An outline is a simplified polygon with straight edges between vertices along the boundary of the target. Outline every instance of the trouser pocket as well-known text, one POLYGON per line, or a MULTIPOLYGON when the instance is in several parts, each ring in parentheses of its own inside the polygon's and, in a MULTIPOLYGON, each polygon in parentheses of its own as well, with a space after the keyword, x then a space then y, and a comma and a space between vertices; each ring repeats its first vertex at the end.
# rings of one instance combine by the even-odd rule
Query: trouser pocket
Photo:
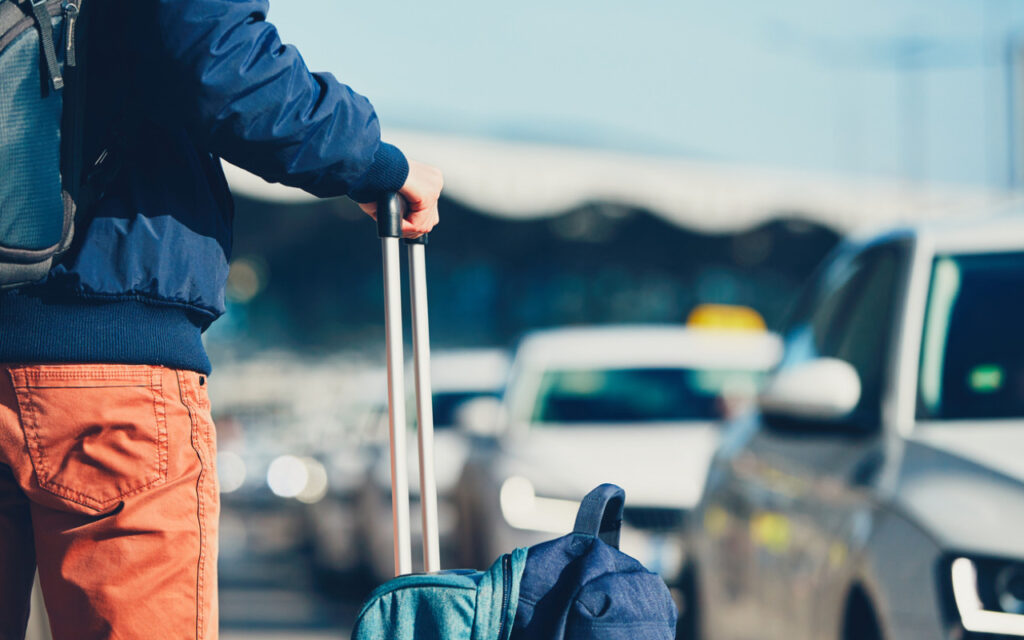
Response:
POLYGON ((62 500, 62 506, 86 513, 102 513, 117 507, 124 499, 166 482, 168 465, 166 412, 161 371, 158 367, 107 365, 60 365, 10 368, 28 452, 38 489, 62 500))

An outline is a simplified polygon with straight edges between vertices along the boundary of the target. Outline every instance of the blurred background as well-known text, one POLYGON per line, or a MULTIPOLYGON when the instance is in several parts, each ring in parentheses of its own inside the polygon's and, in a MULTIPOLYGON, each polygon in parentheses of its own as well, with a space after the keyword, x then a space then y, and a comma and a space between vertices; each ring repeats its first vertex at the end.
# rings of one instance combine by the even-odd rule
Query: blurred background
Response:
MULTIPOLYGON (((667 578, 686 614, 697 609, 684 592, 696 590, 686 539, 727 421, 744 420, 785 352, 790 309, 830 251, 892 226, 923 228, 947 220, 972 221, 1019 198, 1024 180, 1024 4, 1011 0, 706 2, 526 0, 511 5, 305 0, 273 3, 269 18, 315 70, 328 71, 373 100, 387 138, 413 158, 440 166, 446 178, 440 225, 429 241, 428 260, 444 566, 486 566, 500 551, 565 533, 577 501, 605 468, 628 489, 626 549, 667 578), (559 468, 565 451, 586 442, 579 466, 559 468), (644 469, 628 469, 629 456, 644 459, 644 469)), ((215 368, 210 388, 217 423, 221 490, 221 621, 224 637, 345 637, 363 596, 391 573, 380 249, 371 223, 350 200, 318 200, 226 166, 237 205, 228 313, 204 335, 215 368)), ((753 512, 748 537, 775 549, 795 525, 775 511, 753 512)), ((699 524, 721 532, 726 510, 704 510, 699 524)), ((1024 603, 1024 571, 1005 579, 1007 593, 1024 603)), ((870 312, 881 319, 911 294, 899 293, 870 312)), ((708 631, 707 637, 744 637, 744 630, 708 631)), ((788 630, 788 637, 831 637, 788 630)))

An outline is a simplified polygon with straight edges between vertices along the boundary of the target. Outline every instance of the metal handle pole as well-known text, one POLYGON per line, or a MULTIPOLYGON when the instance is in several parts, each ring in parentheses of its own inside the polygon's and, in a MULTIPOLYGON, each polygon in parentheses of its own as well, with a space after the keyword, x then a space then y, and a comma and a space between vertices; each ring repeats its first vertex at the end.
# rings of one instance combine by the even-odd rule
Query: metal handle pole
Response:
POLYGON ((378 201, 378 233, 381 238, 383 259, 388 390, 389 431, 394 539, 395 576, 412 573, 408 470, 408 461, 406 445, 406 431, 401 299, 400 247, 401 223, 404 212, 404 201, 396 194, 390 194, 378 201))
POLYGON ((407 241, 408 247, 412 322, 419 453, 420 493, 422 513, 424 566, 426 572, 440 571, 439 535, 436 478, 434 464, 434 428, 432 406, 432 389, 430 371, 430 348, 425 259, 426 236, 407 241))

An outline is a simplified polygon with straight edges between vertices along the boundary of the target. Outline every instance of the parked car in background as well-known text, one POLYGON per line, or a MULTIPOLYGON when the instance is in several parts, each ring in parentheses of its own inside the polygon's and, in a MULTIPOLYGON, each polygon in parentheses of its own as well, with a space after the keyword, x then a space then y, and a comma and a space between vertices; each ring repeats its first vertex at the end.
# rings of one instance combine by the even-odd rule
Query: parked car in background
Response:
POLYGON ((322 463, 328 483, 322 499, 314 501, 306 507, 306 528, 310 540, 312 568, 322 586, 358 588, 366 556, 358 510, 358 498, 368 473, 378 455, 382 440, 386 435, 387 416, 386 399, 386 373, 383 368, 371 367, 352 377, 348 385, 360 391, 358 395, 349 399, 346 409, 348 428, 324 432, 315 449, 314 459, 322 463))
POLYGON ((273 400, 260 404, 230 407, 215 414, 218 432, 217 472, 221 496, 220 553, 227 558, 256 555, 302 552, 307 546, 302 503, 319 499, 326 487, 322 466, 309 456, 304 425, 297 421, 291 404, 273 400))
POLYGON ((734 330, 649 325, 551 329, 528 334, 519 344, 503 403, 502 430, 489 446, 479 447, 465 467, 456 492, 460 513, 459 547, 463 566, 484 567, 506 549, 533 544, 571 530, 580 498, 597 484, 610 481, 624 487, 627 497, 621 547, 672 582, 680 570, 682 555, 676 531, 700 495, 706 468, 719 437, 716 423, 725 411, 752 397, 762 376, 776 363, 781 348, 777 337, 764 331, 734 330))
MULTIPOLYGON (((486 398, 496 401, 501 396, 509 370, 509 355, 502 349, 467 349, 435 352, 431 357, 432 392, 435 435, 435 462, 442 566, 452 567, 455 556, 456 511, 452 491, 470 449, 469 435, 476 427, 467 423, 462 409, 475 400, 486 398)), ((356 540, 361 552, 361 561, 376 582, 390 579, 394 572, 390 462, 387 440, 387 414, 383 399, 376 433, 380 435, 372 449, 365 452, 372 459, 358 491, 355 521, 358 527, 356 540)), ((414 566, 418 570, 422 570, 422 522, 420 516, 418 459, 415 432, 410 430, 408 455, 414 566)), ((415 406, 409 399, 407 415, 410 429, 415 427, 415 406)))
MULTIPOLYGON (((308 550, 311 536, 307 516, 308 507, 325 499, 329 481, 335 481, 340 473, 333 455, 323 456, 320 452, 350 454, 359 440, 359 399, 364 395, 362 378, 365 368, 352 356, 336 356, 314 360, 281 353, 244 361, 224 363, 210 380, 210 392, 217 429, 218 451, 217 468, 222 507, 220 533, 220 554, 225 559, 299 553, 308 550)), ((344 536, 344 529, 336 529, 334 535, 344 536)), ((363 468, 350 472, 362 476, 363 468)))
POLYGON ((756 412, 730 424, 708 472, 703 496, 689 528, 687 631, 707 640, 872 640, 1024 638, 1024 289, 1024 222, 1019 215, 960 226, 912 228, 846 244, 837 251, 806 290, 784 332, 785 352, 782 364, 770 379, 756 412))

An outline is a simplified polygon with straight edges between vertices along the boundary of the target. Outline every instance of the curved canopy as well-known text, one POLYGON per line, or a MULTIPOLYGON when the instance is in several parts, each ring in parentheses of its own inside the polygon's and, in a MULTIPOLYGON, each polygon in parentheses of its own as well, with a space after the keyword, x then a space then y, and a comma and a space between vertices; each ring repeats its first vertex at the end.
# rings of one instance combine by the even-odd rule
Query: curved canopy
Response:
MULTIPOLYGON (((585 203, 604 202, 645 208, 681 227, 715 233, 742 231, 779 217, 805 219, 846 233, 955 215, 975 215, 1022 197, 1020 192, 945 185, 915 184, 892 180, 857 178, 666 157, 638 155, 591 149, 393 130, 384 135, 413 158, 439 166, 445 172, 445 195, 494 216, 523 219, 557 216, 585 203)), ((238 168, 224 164, 231 189, 244 196, 281 203, 302 203, 314 198, 300 190, 269 183, 238 168)))

